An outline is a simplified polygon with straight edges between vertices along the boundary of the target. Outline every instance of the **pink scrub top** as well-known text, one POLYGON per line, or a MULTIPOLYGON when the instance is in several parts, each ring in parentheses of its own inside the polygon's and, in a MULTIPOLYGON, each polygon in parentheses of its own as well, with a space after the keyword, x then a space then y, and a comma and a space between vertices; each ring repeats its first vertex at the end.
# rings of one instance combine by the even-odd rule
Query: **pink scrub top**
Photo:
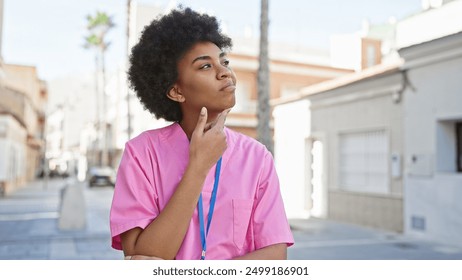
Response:
MULTIPOLYGON (((263 145, 251 138, 225 128, 228 147, 222 157, 222 163, 217 196, 213 217, 207 238, 207 259, 230 259, 273 244, 285 243, 290 247, 294 241, 286 216, 279 186, 279 182, 271 155, 263 145)), ((186 135, 177 122, 166 127, 147 131, 127 142, 118 171, 110 215, 110 223, 113 248, 122 250, 120 234, 136 227, 145 228, 153 221, 166 205, 183 176, 189 160, 189 142, 186 135)), ((196 208, 183 242, 175 259, 201 259, 201 241, 197 208, 196 208)), ((215 167, 212 167, 206 179, 202 190, 204 217, 208 215, 209 204, 214 182, 215 167)))

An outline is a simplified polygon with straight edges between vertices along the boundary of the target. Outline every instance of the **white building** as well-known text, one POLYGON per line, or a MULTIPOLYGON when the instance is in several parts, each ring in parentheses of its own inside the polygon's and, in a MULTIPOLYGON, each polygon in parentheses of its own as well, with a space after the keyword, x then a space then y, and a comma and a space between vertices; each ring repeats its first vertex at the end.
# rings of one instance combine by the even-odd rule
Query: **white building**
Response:
POLYGON ((276 163, 281 179, 281 186, 288 186, 283 190, 284 198, 293 197, 289 200, 285 200, 289 217, 296 218, 305 216, 328 217, 332 219, 402 231, 402 185, 401 168, 391 164, 391 157, 398 157, 397 166, 403 153, 402 140, 402 105, 396 97, 396 93, 404 87, 404 78, 399 69, 400 62, 390 65, 379 65, 344 77, 305 88, 298 99, 281 101, 275 108, 276 154, 276 163))
POLYGON ((462 209, 460 205, 462 181, 461 155, 462 145, 462 47, 462 1, 442 1, 441 5, 421 12, 396 23, 395 37, 388 38, 402 59, 389 60, 385 63, 330 81, 305 88, 295 97, 282 99, 275 103, 276 160, 282 182, 291 182, 284 190, 286 205, 290 205, 289 217, 318 216, 417 235, 438 241, 461 244, 462 223, 460 219, 462 209))

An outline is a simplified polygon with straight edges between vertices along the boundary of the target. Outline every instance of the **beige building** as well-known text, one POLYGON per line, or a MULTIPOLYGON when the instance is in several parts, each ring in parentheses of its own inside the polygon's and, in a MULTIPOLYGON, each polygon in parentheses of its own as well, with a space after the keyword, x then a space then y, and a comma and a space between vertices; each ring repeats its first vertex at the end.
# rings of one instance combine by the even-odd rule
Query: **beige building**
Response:
POLYGON ((47 92, 45 83, 38 78, 36 68, 32 66, 2 64, 3 75, 0 84, 0 193, 7 194, 24 183, 35 178, 40 169, 43 157, 44 146, 45 107, 47 99, 47 92))

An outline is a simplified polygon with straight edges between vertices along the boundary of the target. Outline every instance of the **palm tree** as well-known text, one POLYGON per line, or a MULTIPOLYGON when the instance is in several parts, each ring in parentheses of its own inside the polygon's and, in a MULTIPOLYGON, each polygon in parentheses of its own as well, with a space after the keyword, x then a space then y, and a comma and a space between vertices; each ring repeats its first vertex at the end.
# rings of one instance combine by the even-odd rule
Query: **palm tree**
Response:
MULTIPOLYGON (((92 48, 97 50, 95 59, 96 67, 101 73, 101 79, 102 83, 101 87, 98 87, 98 77, 96 80, 96 87, 102 97, 102 113, 103 117, 101 121, 100 116, 99 108, 97 108, 98 130, 102 129, 102 154, 98 158, 99 165, 107 165, 108 163, 107 127, 106 113, 107 105, 105 90, 106 81, 105 76, 105 53, 110 44, 111 43, 105 41, 105 38, 110 29, 114 27, 115 25, 112 18, 103 12, 96 12, 95 16, 89 15, 86 17, 87 21, 87 29, 90 33, 85 38, 85 48, 92 48), (98 66, 98 57, 100 62, 98 66)), ((99 107, 99 101, 95 106, 99 107)), ((98 73, 96 73, 97 77, 98 73)))
POLYGON ((259 65, 257 78, 258 88, 258 107, 257 118, 258 116, 257 134, 258 140, 267 147, 267 149, 273 154, 273 144, 272 133, 270 127, 270 114, 271 112, 269 103, 270 89, 269 61, 268 56, 268 31, 269 21, 268 17, 269 7, 269 0, 261 0, 260 34, 260 42, 259 65))

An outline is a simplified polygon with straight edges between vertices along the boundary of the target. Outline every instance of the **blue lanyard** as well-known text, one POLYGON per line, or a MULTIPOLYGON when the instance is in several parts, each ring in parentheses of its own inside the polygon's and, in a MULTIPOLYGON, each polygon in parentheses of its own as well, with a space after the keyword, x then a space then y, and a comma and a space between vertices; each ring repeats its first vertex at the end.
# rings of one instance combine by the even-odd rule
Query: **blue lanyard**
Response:
POLYGON ((209 231, 210 226, 214 210, 216 199, 219 180, 221 166, 222 158, 220 158, 216 164, 215 177, 214 185, 211 196, 209 210, 207 224, 207 228, 205 232, 203 208, 202 198, 202 194, 200 194, 198 202, 198 209, 200 228, 201 241, 202 249, 201 260, 205 260, 206 250, 206 237, 209 231))

